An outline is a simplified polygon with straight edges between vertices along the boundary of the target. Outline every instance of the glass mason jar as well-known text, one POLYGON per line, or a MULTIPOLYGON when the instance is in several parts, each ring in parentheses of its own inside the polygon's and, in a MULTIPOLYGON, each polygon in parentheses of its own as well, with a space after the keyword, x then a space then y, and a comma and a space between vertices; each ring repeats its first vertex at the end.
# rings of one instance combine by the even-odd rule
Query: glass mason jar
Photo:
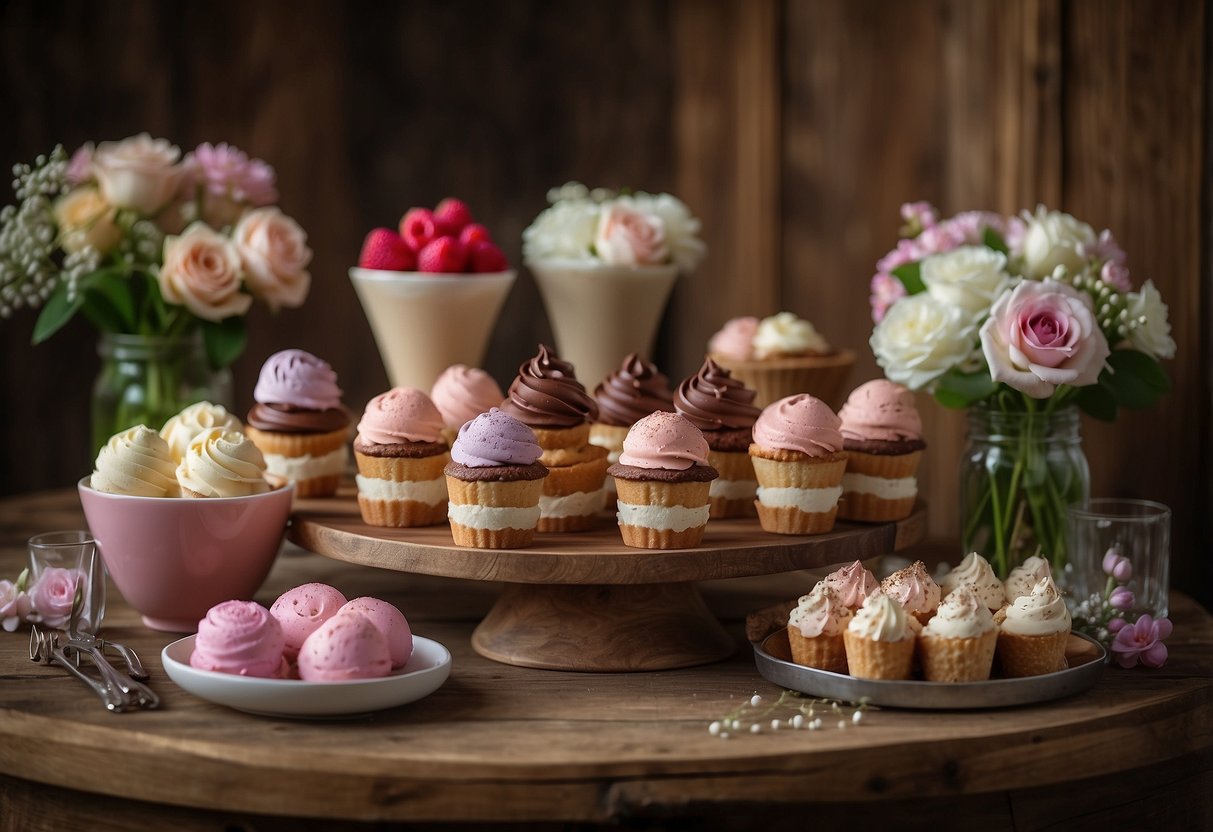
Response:
POLYGON ((1025 559, 1037 553, 1051 561, 1055 573, 1060 574, 1066 563, 1066 506, 1088 500, 1090 484, 1089 468, 1081 443, 1079 411, 1073 405, 1053 412, 1006 412, 980 407, 971 408, 968 415, 968 441, 960 462, 959 487, 962 553, 977 551, 988 559, 998 575, 1003 578, 1025 559))
POLYGON ((179 337, 164 337, 127 334, 101 333, 97 351, 102 360, 101 368, 93 387, 91 409, 92 440, 95 453, 116 433, 141 423, 158 431, 167 420, 186 406, 204 400, 232 408, 232 377, 229 369, 213 370, 209 367, 200 333, 195 332, 179 337))

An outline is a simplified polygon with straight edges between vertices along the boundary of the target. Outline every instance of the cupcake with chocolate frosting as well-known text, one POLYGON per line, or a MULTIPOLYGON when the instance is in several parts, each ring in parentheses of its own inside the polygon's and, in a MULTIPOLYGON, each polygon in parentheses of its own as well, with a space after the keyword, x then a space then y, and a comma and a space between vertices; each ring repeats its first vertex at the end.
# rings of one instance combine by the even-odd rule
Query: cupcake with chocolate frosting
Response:
POLYGON ((839 518, 858 521, 885 522, 903 519, 913 511, 918 489, 915 474, 926 445, 922 438, 922 424, 911 390, 884 379, 875 379, 855 389, 839 413, 847 463, 838 510, 839 518))
MULTIPOLYGON (((642 359, 637 353, 630 353, 625 358, 619 368, 609 374, 594 390, 594 397, 599 409, 597 420, 591 426, 590 443, 608 449, 608 463, 616 463, 622 451, 623 443, 629 429, 637 421, 656 411, 673 411, 672 394, 667 377, 659 371, 655 365, 642 359)), ((616 497, 613 479, 608 476, 605 481, 608 501, 616 497)))
POLYGON ((709 464, 719 471, 720 477, 711 483, 710 496, 711 518, 752 516, 756 513, 755 498, 758 485, 749 449, 752 439, 752 428, 761 411, 752 404, 756 394, 709 357, 696 374, 682 381, 674 394, 674 409, 702 432, 709 446, 709 464))
POLYGON ((542 451, 540 461, 548 470, 540 503, 539 531, 585 531, 592 527, 595 517, 604 507, 606 498, 604 482, 608 462, 606 449, 590 443, 590 424, 598 418, 599 406, 577 379, 572 364, 560 359, 550 347, 540 345, 537 355, 522 364, 501 406, 501 411, 531 428, 542 451))

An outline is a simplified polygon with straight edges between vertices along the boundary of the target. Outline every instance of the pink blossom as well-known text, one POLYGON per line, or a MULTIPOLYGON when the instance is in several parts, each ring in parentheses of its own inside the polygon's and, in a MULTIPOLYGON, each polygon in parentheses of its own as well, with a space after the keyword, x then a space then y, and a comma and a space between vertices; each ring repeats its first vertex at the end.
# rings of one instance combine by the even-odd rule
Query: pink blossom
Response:
POLYGON ((1015 255, 1021 255, 1027 228, 1026 224, 1019 216, 1013 216, 1006 219, 1002 231, 1004 240, 1010 252, 1015 255))
POLYGON ((1124 583, 1132 578, 1132 566, 1130 561, 1113 548, 1108 550, 1103 559, 1102 566, 1104 573, 1112 576, 1118 581, 1124 583))
POLYGON ((873 321, 878 324, 882 321, 890 306, 902 298, 906 296, 907 292, 902 282, 892 275, 885 273, 877 273, 871 280, 870 286, 871 292, 870 299, 873 321))
POLYGON ((65 174, 68 183, 74 186, 82 184, 94 178, 93 165, 94 146, 92 142, 87 142, 75 151, 69 161, 65 174))
POLYGON ((1109 604, 1115 609, 1126 611, 1132 609, 1135 602, 1135 597, 1133 592, 1124 587, 1116 587, 1109 596, 1109 604))
POLYGON ((1000 215, 984 211, 968 211, 956 215, 942 224, 946 229, 949 236, 961 240, 959 244, 978 245, 983 244, 984 231, 988 228, 1002 234, 1003 219, 1000 215))
POLYGON ((1128 268, 1122 262, 1108 261, 1101 267, 1100 278, 1107 284, 1118 291, 1125 293, 1131 291, 1132 287, 1128 268))
POLYGON ((1129 623, 1126 620, 1120 617, 1116 617, 1109 620, 1106 625, 1109 632, 1113 634, 1117 633, 1129 623))
POLYGON ((1163 641, 1171 635, 1173 627, 1170 621, 1165 618, 1154 621, 1150 615, 1144 614, 1133 624, 1124 626, 1117 632, 1111 648, 1115 660, 1121 667, 1131 668, 1139 661, 1147 667, 1156 668, 1163 666, 1168 656, 1168 651, 1163 641))
POLYGON ((1126 259, 1126 255, 1115 239, 1110 230, 1105 229, 1094 242, 1078 244, 1078 252, 1082 257, 1096 260, 1100 262, 1112 262, 1123 263, 1126 259))
POLYGON ((923 229, 930 228, 938 223, 938 212, 929 202, 923 201, 904 203, 900 209, 901 218, 908 224, 923 229))
POLYGON ((275 186, 275 172, 269 164, 259 159, 251 159, 242 151, 224 142, 214 146, 204 142, 186 157, 185 163, 192 175, 208 194, 215 197, 227 197, 239 203, 246 203, 256 206, 268 205, 276 201, 278 196, 275 186))
POLYGON ((10 580, 0 580, 0 625, 5 631, 12 632, 16 630, 20 623, 26 619, 31 610, 31 606, 29 596, 10 580))
POLYGON ((900 266, 915 262, 922 258, 925 254, 914 239, 903 239, 898 242, 897 247, 882 258, 876 264, 878 272, 890 273, 900 266))
POLYGON ((925 230, 915 240, 923 255, 943 253, 949 252, 965 243, 964 228, 946 222, 925 230))
POLYGON ((70 568, 47 567, 29 589, 29 600, 39 621, 51 627, 61 627, 68 623, 78 584, 85 578, 81 570, 70 568))

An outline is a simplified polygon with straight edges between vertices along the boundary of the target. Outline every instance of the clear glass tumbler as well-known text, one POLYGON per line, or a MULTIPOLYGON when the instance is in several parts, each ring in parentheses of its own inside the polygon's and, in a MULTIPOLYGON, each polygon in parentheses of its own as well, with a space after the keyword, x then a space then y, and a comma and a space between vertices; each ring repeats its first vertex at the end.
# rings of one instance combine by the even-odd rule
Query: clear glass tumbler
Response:
MULTIPOLYGON (((84 632, 97 633, 104 617, 106 601, 105 569, 93 537, 89 531, 71 530, 43 533, 29 539, 28 546, 30 561, 29 585, 32 599, 37 599, 33 589, 47 570, 52 568, 74 570, 78 589, 83 595, 83 605, 78 628, 84 632)), ((54 626, 66 626, 66 619, 61 622, 47 622, 54 626)))
POLYGON ((1130 560, 1133 575, 1126 586, 1134 595, 1135 602, 1127 617, 1131 620, 1146 612, 1155 618, 1166 617, 1169 611, 1170 529, 1171 511, 1165 504, 1145 500, 1113 498, 1098 498, 1070 506, 1067 511, 1068 552, 1071 566, 1067 578, 1077 602, 1096 594, 1102 595, 1108 578, 1102 567, 1103 558, 1111 548, 1130 560))

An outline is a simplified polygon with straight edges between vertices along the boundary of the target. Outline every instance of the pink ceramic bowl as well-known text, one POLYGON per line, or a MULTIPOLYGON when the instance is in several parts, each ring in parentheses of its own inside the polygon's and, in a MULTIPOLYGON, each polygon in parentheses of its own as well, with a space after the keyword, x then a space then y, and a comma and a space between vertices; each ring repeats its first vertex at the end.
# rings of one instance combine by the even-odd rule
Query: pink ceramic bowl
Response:
POLYGON ((194 632, 207 611, 218 602, 234 599, 249 600, 264 581, 279 551, 292 503, 293 485, 254 496, 226 498, 157 498, 117 495, 93 490, 87 476, 77 484, 85 517, 111 577, 124 599, 142 615, 144 624, 153 629, 177 632, 194 632))

